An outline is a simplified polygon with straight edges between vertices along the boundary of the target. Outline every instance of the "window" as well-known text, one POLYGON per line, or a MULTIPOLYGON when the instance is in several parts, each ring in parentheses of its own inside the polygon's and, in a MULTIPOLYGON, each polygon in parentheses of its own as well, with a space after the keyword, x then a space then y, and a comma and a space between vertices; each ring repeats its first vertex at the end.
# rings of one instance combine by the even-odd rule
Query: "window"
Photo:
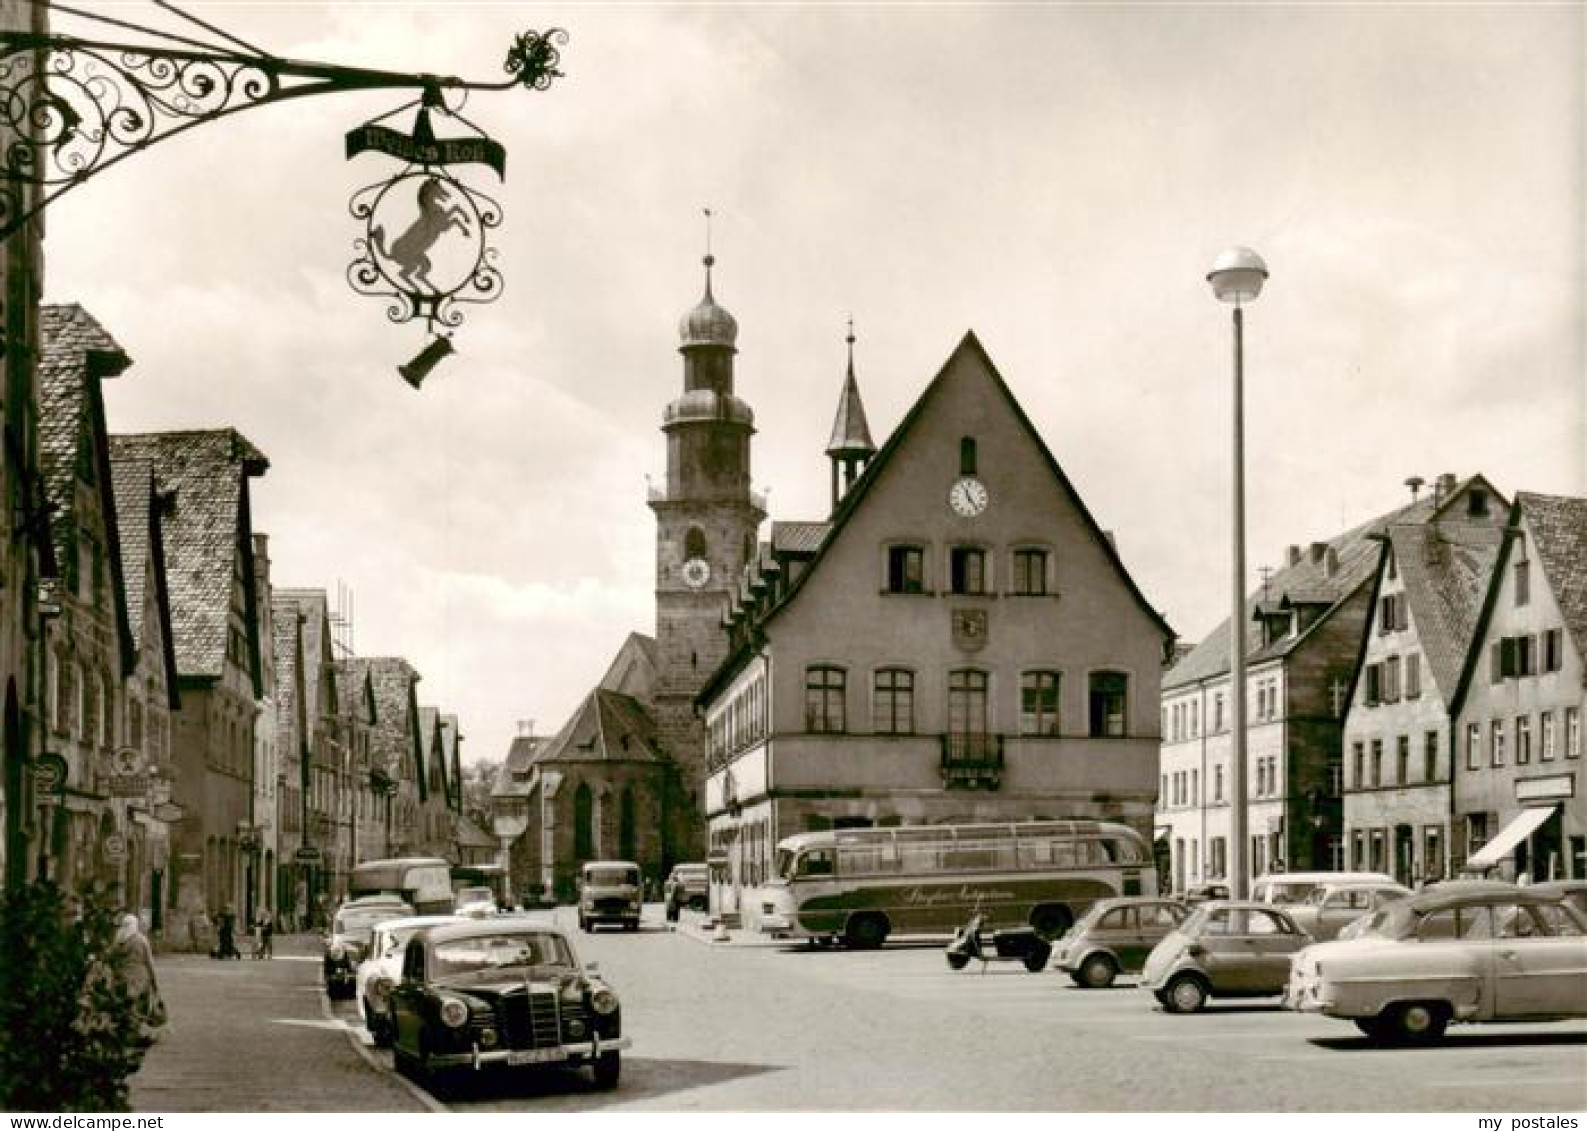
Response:
POLYGON ((887 591, 893 593, 920 593, 924 591, 923 572, 924 553, 921 547, 913 545, 900 545, 887 548, 887 591))
POLYGON ((1376 788, 1382 784, 1382 777, 1383 745, 1381 739, 1372 739, 1371 744, 1370 785, 1376 788))
POLYGON ((1530 595, 1530 564, 1524 557, 1525 552, 1524 543, 1520 547, 1523 558, 1515 563, 1513 575, 1514 601, 1515 606, 1519 607, 1529 605, 1530 595))
POLYGON ((1224 767, 1220 764, 1214 767, 1214 793, 1213 802, 1220 802, 1223 800, 1224 788, 1224 767))
POLYGON ((699 527, 691 526, 686 533, 684 547, 684 557, 686 561, 697 558, 705 559, 707 552, 707 545, 705 535, 699 527))
POLYGON ((1352 748, 1352 785, 1358 789, 1365 785, 1364 769, 1365 761, 1364 744, 1360 741, 1355 741, 1352 748))
POLYGON ((1427 782, 1435 782, 1438 778, 1438 731, 1434 730, 1424 732, 1424 769, 1423 780, 1427 782))
POLYGON ((1127 674, 1119 672, 1095 672, 1089 676, 1089 733, 1091 737, 1122 737, 1126 734, 1127 674))
POLYGON ((1479 724, 1473 723, 1468 725, 1466 737, 1466 764, 1468 770, 1477 770, 1481 768, 1481 733, 1479 724))
POLYGON ((1408 628, 1408 621, 1404 593, 1396 593, 1383 596, 1380 600, 1379 615, 1379 630, 1381 635, 1408 628))
POLYGON ((1409 780, 1409 760, 1410 756, 1409 737, 1405 735, 1399 735, 1396 740, 1396 784, 1403 785, 1407 784, 1409 780))
POLYGON ((1468 493, 1468 517, 1486 517, 1489 511, 1487 493, 1479 489, 1474 489, 1468 493))
POLYGON ((1580 710, 1576 707, 1567 707, 1564 713, 1564 734, 1565 758, 1574 759, 1581 757, 1581 741, 1580 710))
POLYGON ((1384 663, 1383 668, 1382 697, 1383 701, 1391 703, 1400 700, 1400 680, 1401 660, 1399 656, 1390 656, 1384 663))
POLYGON ((1025 672, 1021 678, 1021 715, 1020 734, 1030 736, 1057 736, 1059 732, 1059 696, 1060 680, 1059 673, 1050 671, 1025 672))
POLYGON ((811 733, 843 733, 846 729, 845 708, 846 672, 841 668, 826 666, 814 666, 807 669, 806 684, 806 730, 811 733))
POLYGON ((1419 654, 1412 653, 1404 657, 1404 695, 1406 699, 1416 699, 1421 696, 1420 675, 1420 659, 1419 654))
POLYGON ((1546 630, 1542 635, 1541 646, 1541 672, 1550 673, 1560 671, 1562 664, 1562 631, 1558 628, 1546 630))
POLYGON ((961 669, 949 673, 949 707, 948 730, 954 734, 985 734, 989 732, 987 707, 988 675, 985 671, 961 669))
POLYGON ((977 441, 972 437, 961 437, 960 444, 960 476, 973 476, 978 474, 977 461, 977 441))
POLYGON ((1012 592, 1016 595, 1044 595, 1048 593, 1047 578, 1048 552, 1041 549, 1023 549, 1014 551, 1012 558, 1013 569, 1012 592))
POLYGON ((1539 755, 1540 761, 1546 762, 1555 760, 1556 755, 1555 738, 1555 718, 1552 711, 1543 711, 1539 717, 1539 755))
POLYGON ((913 734, 913 715, 914 672, 899 668, 879 669, 875 675, 873 699, 872 730, 879 734, 913 734))
POLYGON ((1220 692, 1215 694, 1214 701, 1214 717, 1213 730, 1215 733, 1222 732, 1224 728, 1224 701, 1223 694, 1220 692))
POLYGON ((1532 743, 1531 721, 1530 716, 1517 716, 1514 721, 1515 761, 1517 765, 1527 764, 1531 763, 1532 743))
POLYGON ((1490 728, 1490 748, 1491 766, 1498 767, 1505 765, 1505 745, 1504 726, 1501 720, 1496 719, 1491 721, 1490 728))
POLYGON ((958 546, 950 549, 950 589, 954 594, 981 594, 985 592, 985 551, 979 548, 958 546))
POLYGON ((1370 707, 1378 705, 1381 701, 1382 681, 1382 669, 1380 664, 1368 664, 1365 670, 1365 704, 1370 707))
POLYGON ((581 782, 574 794, 574 854, 578 860, 589 860, 596 856, 594 837, 594 803, 593 794, 587 782, 581 782))

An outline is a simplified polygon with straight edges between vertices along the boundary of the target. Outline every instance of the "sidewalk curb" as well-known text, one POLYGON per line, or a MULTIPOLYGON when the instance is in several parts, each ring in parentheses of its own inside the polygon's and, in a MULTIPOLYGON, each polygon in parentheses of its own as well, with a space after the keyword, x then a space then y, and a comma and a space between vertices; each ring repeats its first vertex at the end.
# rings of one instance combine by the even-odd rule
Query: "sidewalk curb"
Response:
MULTIPOLYGON (((360 1039, 357 1031, 344 1023, 343 1031, 353 1049, 372 1070, 389 1077, 404 1089, 430 1113, 450 1114, 451 1110, 412 1081, 386 1067, 360 1039)), ((344 1021, 333 1013, 328 996, 322 992, 319 999, 323 1016, 329 1021, 344 1021)))

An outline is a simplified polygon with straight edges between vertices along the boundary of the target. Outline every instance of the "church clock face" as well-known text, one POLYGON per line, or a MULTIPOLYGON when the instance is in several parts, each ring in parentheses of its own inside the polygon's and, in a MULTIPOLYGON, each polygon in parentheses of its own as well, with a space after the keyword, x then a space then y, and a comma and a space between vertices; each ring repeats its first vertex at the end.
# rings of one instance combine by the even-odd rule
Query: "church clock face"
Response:
POLYGON ((959 479, 950 488, 948 500, 951 509, 962 517, 975 517, 985 510, 989 502, 989 494, 984 484, 975 478, 966 476, 959 479))
POLYGON ((682 579, 687 586, 692 589, 700 589, 710 581, 711 571, 709 564, 703 559, 697 557, 688 559, 682 566, 682 579))

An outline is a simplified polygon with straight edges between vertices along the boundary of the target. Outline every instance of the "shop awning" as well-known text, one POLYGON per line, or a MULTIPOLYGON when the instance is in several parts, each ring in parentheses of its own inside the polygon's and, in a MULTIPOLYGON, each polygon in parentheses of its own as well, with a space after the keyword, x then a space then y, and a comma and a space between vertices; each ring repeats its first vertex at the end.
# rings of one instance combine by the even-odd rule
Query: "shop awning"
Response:
POLYGON ((1556 812, 1558 805, 1526 809, 1465 862, 1460 871, 1465 872, 1484 872, 1494 867, 1523 841, 1546 822, 1556 812))

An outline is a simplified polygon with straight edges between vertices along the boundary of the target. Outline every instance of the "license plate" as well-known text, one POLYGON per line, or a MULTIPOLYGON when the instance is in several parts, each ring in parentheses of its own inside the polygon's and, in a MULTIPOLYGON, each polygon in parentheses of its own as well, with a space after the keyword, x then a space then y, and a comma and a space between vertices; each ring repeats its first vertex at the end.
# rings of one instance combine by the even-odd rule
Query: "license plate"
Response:
POLYGON ((561 1047, 553 1048, 522 1050, 517 1050, 509 1052, 506 1063, 510 1065, 519 1065, 565 1061, 568 1055, 561 1047))

